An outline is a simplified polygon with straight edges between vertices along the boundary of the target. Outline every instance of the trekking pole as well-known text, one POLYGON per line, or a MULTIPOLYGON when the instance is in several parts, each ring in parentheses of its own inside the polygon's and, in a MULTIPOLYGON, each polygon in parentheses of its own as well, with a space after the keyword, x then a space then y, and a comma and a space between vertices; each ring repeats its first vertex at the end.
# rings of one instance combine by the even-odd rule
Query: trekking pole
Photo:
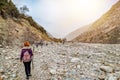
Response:
MULTIPOLYGON (((34 69, 34 65, 33 61, 34 55, 32 57, 32 69, 34 69)), ((34 45, 33 47, 33 55, 34 53, 34 45)))
POLYGON ((34 69, 33 57, 32 60, 32 69, 34 69))

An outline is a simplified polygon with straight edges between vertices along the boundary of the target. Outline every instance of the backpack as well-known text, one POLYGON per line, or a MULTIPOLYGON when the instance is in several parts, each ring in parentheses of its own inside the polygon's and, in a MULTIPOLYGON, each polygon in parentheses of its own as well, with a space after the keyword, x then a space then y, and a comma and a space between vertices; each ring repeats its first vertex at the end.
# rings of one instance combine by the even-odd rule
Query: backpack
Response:
POLYGON ((23 55, 23 62, 29 62, 31 60, 31 56, 29 52, 27 50, 23 55))

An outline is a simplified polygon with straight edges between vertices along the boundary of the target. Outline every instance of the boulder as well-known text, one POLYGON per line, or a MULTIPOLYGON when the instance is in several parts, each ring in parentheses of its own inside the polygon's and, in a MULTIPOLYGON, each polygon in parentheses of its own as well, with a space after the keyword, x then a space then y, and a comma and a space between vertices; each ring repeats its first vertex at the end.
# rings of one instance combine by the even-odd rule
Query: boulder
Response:
POLYGON ((2 50, 2 53, 6 53, 7 51, 6 50, 2 50))
POLYGON ((53 75, 57 73, 55 69, 49 69, 49 72, 53 75))
POLYGON ((112 67, 108 66, 101 66, 100 69, 101 70, 108 73, 112 73, 114 71, 112 67))
POLYGON ((2 44, 1 46, 0 44, 0 48, 3 48, 2 44))
POLYGON ((8 77, 9 76, 3 75, 2 74, 1 79, 7 79, 8 77))
POLYGON ((0 74, 4 74, 5 73, 3 69, 0 69, 0 74))
POLYGON ((100 80, 104 80, 105 79, 105 75, 100 75, 99 77, 98 75, 98 79, 100 80))

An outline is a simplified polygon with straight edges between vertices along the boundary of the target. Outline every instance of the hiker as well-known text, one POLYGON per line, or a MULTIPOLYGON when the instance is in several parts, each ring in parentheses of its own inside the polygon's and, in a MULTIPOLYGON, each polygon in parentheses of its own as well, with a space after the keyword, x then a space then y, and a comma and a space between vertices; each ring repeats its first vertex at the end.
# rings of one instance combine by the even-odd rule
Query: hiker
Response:
POLYGON ((36 47, 37 49, 39 44, 37 43, 36 43, 36 47))
POLYGON ((31 63, 33 55, 33 52, 31 48, 30 49, 30 44, 27 40, 25 43, 24 41, 24 46, 21 51, 20 60, 22 62, 23 62, 25 68, 26 78, 27 79, 29 79, 29 76, 31 76, 31 63))
POLYGON ((40 44, 41 48, 43 48, 41 47, 45 44, 43 44, 43 40, 41 40, 39 44, 40 44))

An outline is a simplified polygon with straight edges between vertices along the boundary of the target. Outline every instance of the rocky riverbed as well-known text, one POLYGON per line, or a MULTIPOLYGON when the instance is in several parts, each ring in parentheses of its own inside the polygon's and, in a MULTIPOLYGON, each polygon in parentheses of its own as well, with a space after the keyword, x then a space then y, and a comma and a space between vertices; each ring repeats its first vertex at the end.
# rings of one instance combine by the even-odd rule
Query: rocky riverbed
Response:
MULTIPOLYGON (((44 45, 43 47, 39 46, 37 47, 39 48, 34 48, 34 67, 32 67, 32 77, 30 77, 30 80, 120 80, 120 45, 118 44, 97 44, 79 43, 67 43, 63 44, 59 43, 55 43, 51 44, 50 43, 46 46, 44 45)), ((20 50, 21 52, 20 48, 16 47, 7 47, 5 48, 0 48, 0 80, 26 80, 23 63, 22 64, 19 60, 20 50)), ((35 47, 34 45, 31 47, 35 47)))

